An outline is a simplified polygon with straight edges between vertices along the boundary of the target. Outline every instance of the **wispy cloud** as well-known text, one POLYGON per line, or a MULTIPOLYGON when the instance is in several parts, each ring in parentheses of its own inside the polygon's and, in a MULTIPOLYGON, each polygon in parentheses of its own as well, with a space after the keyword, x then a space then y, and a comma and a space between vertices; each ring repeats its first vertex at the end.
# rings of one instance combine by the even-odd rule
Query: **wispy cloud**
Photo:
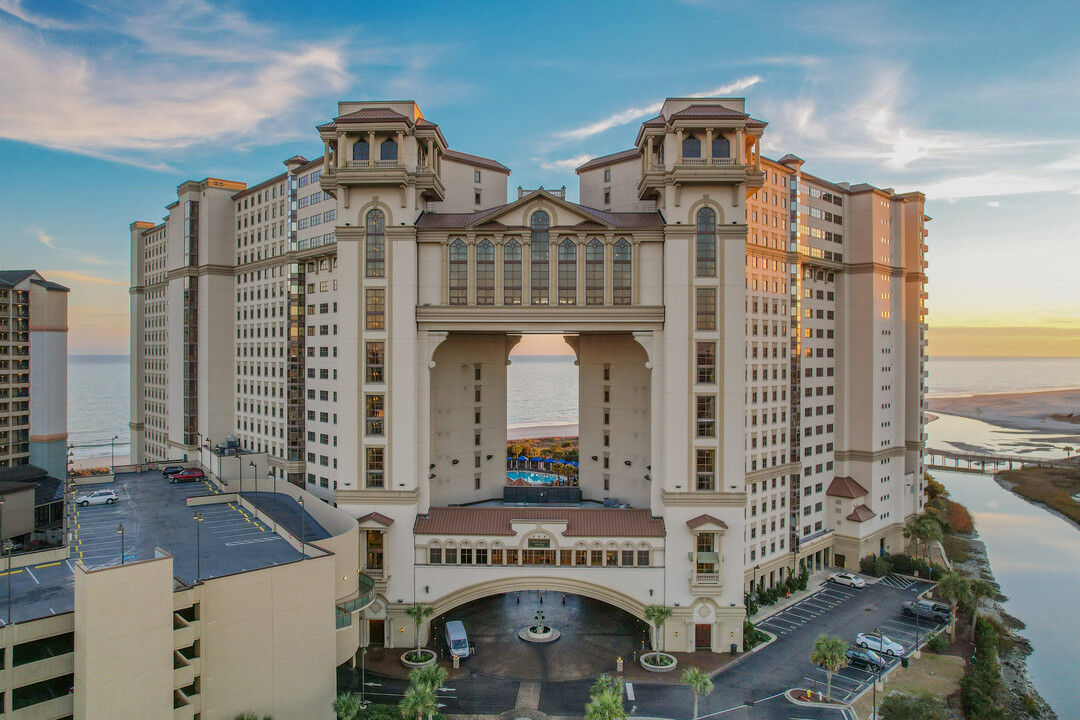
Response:
POLYGON ((534 160, 540 163, 541 168, 546 170, 561 171, 570 171, 591 159, 594 156, 584 153, 566 159, 550 161, 545 161, 539 158, 534 158, 534 160))
MULTIPOLYGON (((645 106, 631 107, 621 110, 602 119, 577 128, 557 133, 555 137, 566 140, 582 140, 601 133, 613 128, 656 115, 662 109, 662 102, 658 102, 645 106)), ((693 98, 723 96, 742 91, 755 85, 763 79, 759 76, 756 75, 742 78, 731 83, 709 90, 694 93, 687 96, 693 98)))
POLYGON ((62 280, 74 283, 82 283, 100 285, 106 285, 127 287, 128 283, 124 281, 120 281, 104 278, 81 271, 67 270, 48 270, 41 272, 43 276, 51 280, 62 280))
POLYGON ((109 263, 95 255, 89 254, 82 254, 75 250, 58 245, 55 239, 39 228, 35 227, 26 227, 26 234, 36 238, 38 242, 53 250, 57 251, 80 262, 96 265, 107 265, 109 263))

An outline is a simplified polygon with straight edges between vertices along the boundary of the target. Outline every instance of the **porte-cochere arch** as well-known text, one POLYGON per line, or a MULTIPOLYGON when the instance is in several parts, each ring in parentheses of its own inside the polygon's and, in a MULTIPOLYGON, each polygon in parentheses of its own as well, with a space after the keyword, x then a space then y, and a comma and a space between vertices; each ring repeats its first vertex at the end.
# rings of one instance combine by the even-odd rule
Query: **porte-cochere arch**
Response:
POLYGON ((491 596, 520 591, 540 591, 578 595, 603 602, 624 611, 638 619, 644 620, 645 604, 623 593, 604 586, 574 578, 551 576, 504 577, 481 582, 454 591, 443 596, 431 604, 436 618, 462 605, 491 596))

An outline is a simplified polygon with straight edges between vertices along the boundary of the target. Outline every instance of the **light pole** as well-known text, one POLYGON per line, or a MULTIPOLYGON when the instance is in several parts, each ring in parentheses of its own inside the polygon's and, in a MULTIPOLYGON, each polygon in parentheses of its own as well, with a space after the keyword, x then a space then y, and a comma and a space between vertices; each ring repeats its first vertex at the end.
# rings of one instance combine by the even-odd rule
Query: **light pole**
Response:
POLYGON ((239 485, 239 490, 238 494, 242 495, 242 471, 243 467, 242 462, 242 458, 240 454, 237 454, 236 456, 238 463, 238 471, 239 479, 238 477, 239 485))
POLYGON ((871 720, 879 720, 877 712, 877 701, 876 696, 878 683, 880 680, 880 666, 875 664, 875 677, 873 693, 873 709, 871 717, 871 720))
POLYGON ((366 706, 365 692, 366 684, 366 654, 367 648, 363 647, 361 650, 361 705, 366 706))
POLYGON ((118 435, 114 435, 110 442, 111 452, 110 471, 114 471, 115 459, 115 442, 118 438, 118 435))
POLYGON ((755 564, 754 583, 755 586, 754 591, 756 594, 758 587, 757 589, 758 583, 758 573, 760 566, 759 564, 755 564))
POLYGON ((197 563, 196 584, 201 583, 201 554, 200 529, 203 516, 201 512, 196 511, 193 515, 193 520, 195 521, 197 545, 197 563))
POLYGON ((305 543, 306 531, 306 516, 304 508, 304 499, 302 496, 297 499, 300 506, 301 522, 302 526, 301 537, 300 539, 302 548, 302 560, 306 558, 306 547, 305 543))
MULTIPOLYGON (((257 472, 256 465, 253 461, 249 461, 249 467, 253 469, 253 483, 256 487, 257 492, 257 472)), ((241 484, 241 490, 242 488, 242 482, 241 484)))
POLYGON ((7 624, 12 624, 12 597, 11 574, 11 553, 13 549, 13 543, 9 540, 3 540, 3 548, 7 553, 7 624))
POLYGON ((752 715, 751 711, 755 704, 755 701, 750 700, 745 702, 744 705, 747 710, 747 717, 752 719, 752 715))
POLYGON ((121 564, 123 565, 125 562, 125 529, 122 523, 118 525, 117 531, 120 535, 121 547, 121 564))

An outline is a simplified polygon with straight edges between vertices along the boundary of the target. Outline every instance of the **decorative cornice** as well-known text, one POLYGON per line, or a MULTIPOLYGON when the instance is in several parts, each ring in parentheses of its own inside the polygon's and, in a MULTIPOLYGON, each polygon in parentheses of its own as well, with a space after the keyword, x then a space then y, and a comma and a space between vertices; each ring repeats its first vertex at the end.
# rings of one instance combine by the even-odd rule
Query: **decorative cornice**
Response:
POLYGON ((357 504, 367 506, 392 505, 415 505, 419 499, 419 489, 401 491, 373 489, 351 490, 340 490, 335 491, 335 500, 339 505, 346 504, 357 504))
POLYGON ((692 506, 704 509, 712 507, 731 507, 746 508, 746 491, 735 492, 698 491, 690 492, 676 492, 663 490, 661 497, 665 506, 692 506))

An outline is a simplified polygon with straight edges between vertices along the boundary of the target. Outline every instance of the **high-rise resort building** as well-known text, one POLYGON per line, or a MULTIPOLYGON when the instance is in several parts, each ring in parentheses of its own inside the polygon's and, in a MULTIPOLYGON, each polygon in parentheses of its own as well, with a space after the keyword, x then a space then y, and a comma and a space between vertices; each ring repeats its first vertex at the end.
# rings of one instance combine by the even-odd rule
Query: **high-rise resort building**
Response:
POLYGON ((675 615, 663 626, 667 650, 726 652, 741 645, 746 591, 775 585, 800 569, 858 568, 860 557, 903 548, 902 525, 922 507, 925 373, 925 196, 828 180, 808 173, 800 157, 763 158, 759 149, 767 123, 748 116, 743 98, 669 98, 658 116, 642 123, 630 149, 579 166, 579 203, 544 188, 507 194, 509 169, 495 160, 450 149, 442 130, 412 102, 341 102, 334 118, 317 128, 322 156, 287 158, 282 173, 251 185, 212 178, 181 184, 162 221, 131 224, 132 445, 135 464, 187 459, 214 476, 249 473, 247 454, 266 459, 241 482, 287 481, 358 521, 359 569, 374 582, 375 601, 358 618, 360 645, 408 646, 413 627, 404 610, 413 602, 431 606, 436 617, 468 601, 514 590, 545 590, 588 596, 640 617, 651 603, 667 605, 675 615), (507 375, 510 351, 526 333, 562 334, 577 358, 580 435, 578 482, 572 486, 507 488, 507 375))

